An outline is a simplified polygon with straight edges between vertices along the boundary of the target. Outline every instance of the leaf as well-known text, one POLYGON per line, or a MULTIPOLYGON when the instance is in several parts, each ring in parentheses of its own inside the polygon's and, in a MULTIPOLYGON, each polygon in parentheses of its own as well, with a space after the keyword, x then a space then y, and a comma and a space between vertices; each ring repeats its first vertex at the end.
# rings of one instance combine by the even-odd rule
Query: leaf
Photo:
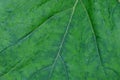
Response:
POLYGON ((109 0, 111 1, 105 0, 28 0, 0 0, 0 58, 0 80, 119 80, 120 78, 120 38, 120 6, 119 1, 115 0, 109 0))

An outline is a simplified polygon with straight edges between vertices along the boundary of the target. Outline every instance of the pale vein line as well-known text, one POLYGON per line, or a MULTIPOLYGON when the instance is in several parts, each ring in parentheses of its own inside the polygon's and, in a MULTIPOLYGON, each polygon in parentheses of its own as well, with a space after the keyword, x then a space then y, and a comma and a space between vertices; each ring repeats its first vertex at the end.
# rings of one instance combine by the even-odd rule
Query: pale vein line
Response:
POLYGON ((44 24, 48 21, 53 17, 58 14, 62 13, 72 8, 69 8, 67 9, 53 13, 53 15, 51 15, 46 19, 42 22, 35 28, 23 36, 15 42, 7 46, 0 51, 0 53, 4 52, 4 51, 13 46, 27 39, 28 38, 36 31, 44 24))
POLYGON ((83 0, 80 0, 81 3, 88 17, 89 22, 91 26, 91 28, 95 42, 96 46, 95 46, 97 50, 98 55, 100 60, 100 63, 102 67, 105 74, 106 76, 106 73, 104 69, 104 65, 103 65, 101 56, 98 46, 96 37, 95 32, 93 28, 93 26, 89 16, 88 11, 87 11, 85 6, 83 2, 81 1, 83 0))
POLYGON ((66 67, 67 67, 64 60, 60 54, 60 58, 62 62, 66 75, 67 80, 69 80, 69 77, 68 72, 66 67))
POLYGON ((48 77, 50 80, 50 76, 51 77, 56 63, 58 59, 58 57, 62 57, 60 55, 61 50, 63 46, 63 44, 64 42, 69 29, 73 16, 73 15, 75 11, 76 6, 78 2, 78 0, 76 0, 76 1, 72 9, 72 11, 69 21, 67 25, 67 27, 63 36, 61 43, 59 47, 59 49, 57 53, 57 56, 56 56, 54 61, 51 67, 52 68, 48 77))

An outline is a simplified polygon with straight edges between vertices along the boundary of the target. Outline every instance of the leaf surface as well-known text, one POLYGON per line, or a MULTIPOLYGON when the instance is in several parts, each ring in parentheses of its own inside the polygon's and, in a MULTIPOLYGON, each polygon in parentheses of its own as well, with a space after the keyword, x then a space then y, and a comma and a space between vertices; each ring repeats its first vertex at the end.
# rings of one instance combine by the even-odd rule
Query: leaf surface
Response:
POLYGON ((57 0, 4 0, 0 0, 0 80, 119 80, 120 78, 120 38, 120 5, 119 1, 115 0, 57 0))

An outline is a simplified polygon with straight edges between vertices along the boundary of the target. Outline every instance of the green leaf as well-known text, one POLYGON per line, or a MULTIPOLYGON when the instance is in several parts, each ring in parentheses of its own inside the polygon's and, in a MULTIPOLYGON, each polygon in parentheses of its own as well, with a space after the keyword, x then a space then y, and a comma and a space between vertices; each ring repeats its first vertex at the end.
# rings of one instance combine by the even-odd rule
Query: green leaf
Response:
POLYGON ((119 80, 120 78, 120 38, 120 4, 119 0, 0 0, 0 80, 119 80))

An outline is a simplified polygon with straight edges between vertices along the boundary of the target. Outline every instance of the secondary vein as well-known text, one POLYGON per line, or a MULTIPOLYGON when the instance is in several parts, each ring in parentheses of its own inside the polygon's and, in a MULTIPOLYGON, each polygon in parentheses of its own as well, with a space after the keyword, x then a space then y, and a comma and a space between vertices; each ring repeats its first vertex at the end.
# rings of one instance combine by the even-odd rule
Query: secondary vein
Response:
POLYGON ((81 1, 83 0, 80 0, 81 4, 83 7, 88 17, 88 18, 91 28, 95 42, 96 45, 95 46, 100 60, 100 63, 102 67, 105 74, 106 76, 106 73, 104 69, 104 66, 102 60, 103 62, 101 55, 101 53, 100 53, 97 41, 95 32, 93 26, 92 22, 91 21, 90 17, 86 8, 83 2, 81 1))
POLYGON ((63 45, 64 42, 67 34, 68 34, 68 30, 69 30, 72 19, 75 11, 75 9, 78 3, 78 0, 76 0, 72 9, 72 11, 69 21, 67 25, 67 27, 63 36, 62 40, 60 44, 59 49, 57 53, 57 56, 56 56, 51 68, 52 68, 48 77, 50 79, 52 75, 55 65, 59 57, 61 58, 60 52, 61 52, 63 45))

